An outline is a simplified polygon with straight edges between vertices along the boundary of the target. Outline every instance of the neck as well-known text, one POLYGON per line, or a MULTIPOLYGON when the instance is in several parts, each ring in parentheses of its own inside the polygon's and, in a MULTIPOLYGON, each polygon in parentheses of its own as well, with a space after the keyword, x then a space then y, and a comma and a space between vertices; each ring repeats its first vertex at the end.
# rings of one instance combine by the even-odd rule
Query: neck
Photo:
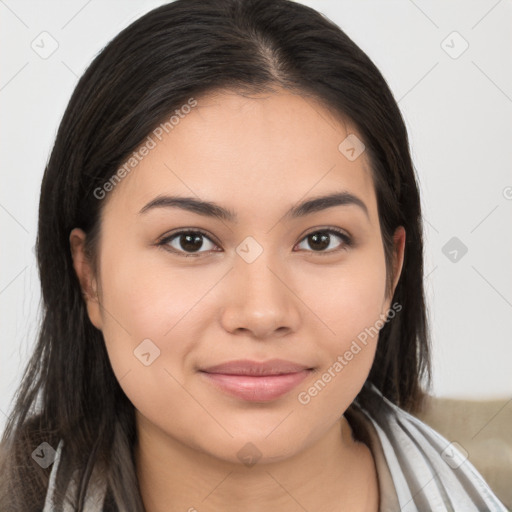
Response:
POLYGON ((365 444, 354 441, 350 425, 343 415, 320 440, 303 451, 278 462, 247 466, 218 459, 205 452, 196 450, 179 442, 148 422, 137 413, 138 442, 135 446, 135 460, 140 489, 146 512, 165 512, 184 511, 193 512, 234 511, 258 512, 265 510, 279 510, 283 512, 294 512, 298 510, 333 511, 377 511, 378 495, 368 489, 376 490, 376 473, 371 453, 365 444))

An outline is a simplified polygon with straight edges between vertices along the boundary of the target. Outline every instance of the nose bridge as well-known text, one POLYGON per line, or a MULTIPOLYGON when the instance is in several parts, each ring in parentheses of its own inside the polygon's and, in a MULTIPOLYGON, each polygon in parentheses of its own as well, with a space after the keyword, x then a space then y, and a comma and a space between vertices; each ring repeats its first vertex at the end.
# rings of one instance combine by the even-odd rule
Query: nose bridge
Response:
POLYGON ((280 266, 272 256, 270 250, 266 250, 259 255, 254 261, 249 262, 240 257, 236 258, 235 267, 236 279, 241 281, 242 288, 251 293, 247 298, 253 299, 267 303, 272 302, 284 293, 285 289, 282 282, 277 276, 280 266))

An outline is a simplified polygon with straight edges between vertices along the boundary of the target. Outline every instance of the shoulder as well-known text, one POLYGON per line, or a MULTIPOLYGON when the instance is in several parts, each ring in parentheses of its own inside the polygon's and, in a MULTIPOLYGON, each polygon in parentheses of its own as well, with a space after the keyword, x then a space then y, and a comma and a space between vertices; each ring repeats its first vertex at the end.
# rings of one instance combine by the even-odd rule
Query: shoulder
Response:
POLYGON ((41 416, 37 414, 29 417, 20 425, 9 424, 4 434, 0 447, 0 502, 2 511, 40 510, 45 498, 51 469, 47 463, 48 459, 46 447, 54 443, 52 433, 43 427, 41 416))
MULTIPOLYGON (((43 509, 42 512, 52 512, 58 509, 64 512, 71 512, 75 510, 73 503, 77 492, 77 485, 76 471, 71 477, 65 487, 65 491, 63 495, 63 499, 58 500, 59 494, 57 490, 59 486, 57 479, 60 475, 59 470, 62 465, 62 460, 65 456, 65 443, 61 438, 53 455, 52 471, 51 471, 43 509)), ((98 478, 96 470, 93 470, 93 474, 89 483, 86 496, 84 503, 83 512, 98 512, 102 511, 105 500, 106 490, 106 485, 104 480, 98 478)))
POLYGON ((386 399, 373 384, 369 383, 365 386, 365 407, 355 401, 348 412, 354 420, 357 416, 359 430, 363 429, 374 445, 372 449, 386 466, 395 489, 398 502, 403 512, 421 510, 452 511, 452 510, 500 512, 506 512, 506 509, 465 455, 454 445, 425 423, 386 399))

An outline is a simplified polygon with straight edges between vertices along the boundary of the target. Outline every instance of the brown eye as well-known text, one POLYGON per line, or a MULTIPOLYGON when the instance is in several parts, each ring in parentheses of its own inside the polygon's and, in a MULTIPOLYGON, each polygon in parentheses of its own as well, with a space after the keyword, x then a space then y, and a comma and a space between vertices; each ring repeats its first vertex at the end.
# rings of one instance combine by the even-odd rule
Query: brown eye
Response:
POLYGON ((351 246, 352 242, 350 237, 344 233, 340 231, 332 229, 328 229, 324 230, 318 230, 310 233, 303 239, 313 252, 324 253, 329 253, 336 252, 339 250, 346 250, 351 246), (336 238, 343 242, 336 244, 336 238))
POLYGON ((196 256, 214 249, 208 245, 215 247, 216 246, 205 233, 198 231, 181 231, 166 237, 159 242, 158 245, 162 246, 171 251, 183 256, 196 256), (206 247, 206 251, 202 251, 200 250, 206 247), (204 240, 209 240, 205 244, 204 240))

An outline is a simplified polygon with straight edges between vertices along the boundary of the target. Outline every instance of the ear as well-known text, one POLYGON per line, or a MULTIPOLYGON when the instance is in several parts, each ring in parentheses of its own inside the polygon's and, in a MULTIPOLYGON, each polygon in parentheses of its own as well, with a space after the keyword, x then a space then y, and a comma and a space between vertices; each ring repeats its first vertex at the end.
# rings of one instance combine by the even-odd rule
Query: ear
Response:
POLYGON ((74 268, 78 278, 86 305, 89 318, 91 322, 97 329, 101 330, 102 324, 101 310, 97 290, 98 290, 97 281, 92 270, 89 259, 85 253, 85 246, 86 234, 81 228, 75 228, 71 231, 69 239, 74 268))
POLYGON ((383 314, 386 315, 391 305, 391 301, 400 278, 403 266, 405 249, 406 233, 404 226, 399 226, 395 231, 393 238, 393 282, 392 289, 389 296, 386 296, 383 304, 384 308, 383 314))
POLYGON ((404 226, 399 226, 395 231, 393 238, 394 246, 394 252, 393 257, 394 263, 393 268, 394 276, 393 291, 393 295, 400 278, 403 266, 405 249, 406 233, 404 226))

